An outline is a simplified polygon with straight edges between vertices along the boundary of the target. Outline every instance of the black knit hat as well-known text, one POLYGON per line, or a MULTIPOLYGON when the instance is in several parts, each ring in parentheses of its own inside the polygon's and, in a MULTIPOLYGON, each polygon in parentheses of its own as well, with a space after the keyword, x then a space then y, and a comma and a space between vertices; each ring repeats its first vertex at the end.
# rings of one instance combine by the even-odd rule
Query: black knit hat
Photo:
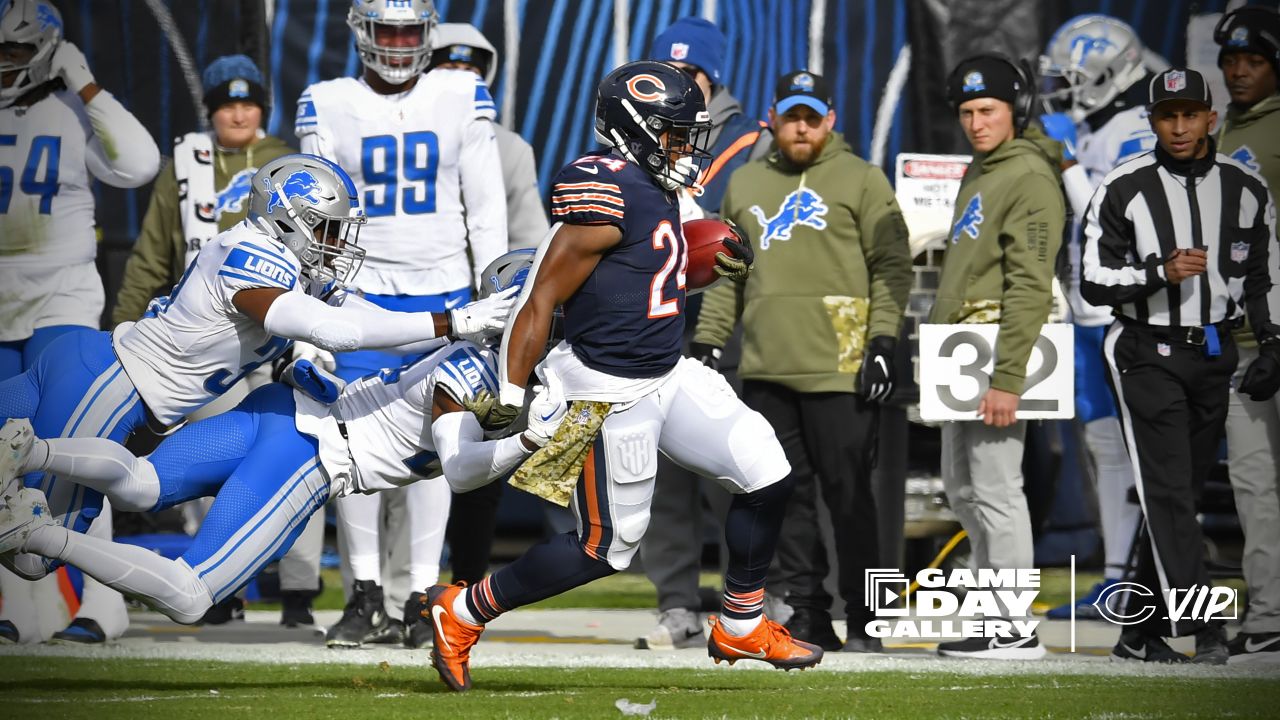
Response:
POLYGON ((1254 6, 1246 6, 1225 14, 1214 29, 1214 40, 1221 48, 1218 58, 1218 65, 1221 66, 1226 55, 1237 52, 1253 53, 1265 57, 1272 66, 1274 71, 1280 76, 1280 13, 1270 8, 1254 6))
POLYGON ((980 55, 960 61, 949 77, 947 89, 948 97, 954 108, 972 99, 990 97, 1005 101, 1012 105, 1016 104, 1022 80, 1016 68, 1008 61, 991 55, 980 55))
POLYGON ((244 55, 232 55, 218 58, 205 69, 202 79, 205 90, 204 101, 207 112, 211 115, 225 104, 237 101, 245 101, 255 103, 266 113, 269 107, 266 91, 263 86, 261 73, 251 59, 244 55))

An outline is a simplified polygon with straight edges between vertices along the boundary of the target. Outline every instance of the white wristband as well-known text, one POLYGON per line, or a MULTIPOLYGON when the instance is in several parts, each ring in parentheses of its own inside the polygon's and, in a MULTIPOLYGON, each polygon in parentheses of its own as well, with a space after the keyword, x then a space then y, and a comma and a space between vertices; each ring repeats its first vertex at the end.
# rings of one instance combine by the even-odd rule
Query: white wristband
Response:
POLYGON ((524 407, 527 392, 526 389, 509 382, 504 382, 500 390, 499 400, 502 404, 517 407, 524 407))

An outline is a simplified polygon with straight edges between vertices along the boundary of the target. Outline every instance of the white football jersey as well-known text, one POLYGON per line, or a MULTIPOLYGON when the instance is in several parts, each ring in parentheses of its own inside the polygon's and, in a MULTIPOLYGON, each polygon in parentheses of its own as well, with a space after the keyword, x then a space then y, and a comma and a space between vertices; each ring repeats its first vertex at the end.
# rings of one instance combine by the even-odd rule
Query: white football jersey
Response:
MULTIPOLYGON (((351 469, 325 466, 331 477, 347 475, 353 486, 338 493, 369 492, 402 486, 440 473, 440 464, 431 432, 432 405, 436 388, 441 385, 457 401, 473 397, 483 389, 497 394, 496 354, 466 341, 456 341, 408 365, 394 369, 386 369, 348 384, 330 411, 335 418, 345 424, 346 440, 339 455, 350 458, 351 469)), ((322 448, 321 458, 333 457, 322 448)), ((320 435, 322 444, 333 435, 320 435)))
POLYGON ((293 341, 269 334, 261 324, 239 310, 232 301, 236 293, 245 289, 276 288, 301 292, 305 281, 300 281, 298 261, 285 246, 261 232, 246 220, 222 233, 202 248, 156 314, 149 313, 133 325, 123 324, 114 331, 113 344, 119 360, 148 407, 159 421, 169 426, 219 396, 245 375, 280 356, 293 341))
POLYGON ((159 168, 159 150, 143 126, 109 93, 101 91, 87 107, 74 92, 56 91, 31 105, 0 108, 0 167, 6 175, 0 183, 0 265, 14 267, 63 267, 92 261, 97 256, 92 179, 96 178, 116 187, 136 187, 152 180, 159 168))
MULTIPOLYGON (((1077 138, 1077 162, 1084 168, 1091 187, 1096 189, 1107 174, 1120 165, 1155 148, 1157 140, 1150 126, 1146 106, 1137 106, 1116 114, 1101 127, 1077 138)), ((1092 305, 1082 298, 1079 291, 1079 274, 1081 266, 1081 213, 1076 213, 1072 242, 1068 246, 1068 259, 1071 264, 1070 283, 1067 287, 1067 297, 1072 310, 1072 319, 1075 323, 1088 326, 1108 325, 1113 321, 1112 308, 1092 305)), ((1082 124, 1082 132, 1088 127, 1082 124)))
POLYGON ((342 78, 318 83, 307 88, 299 99, 295 129, 303 151, 332 159, 348 172, 356 184, 368 222, 361 230, 360 244, 368 253, 357 285, 364 291, 379 294, 432 295, 471 287, 475 275, 466 253, 470 242, 475 268, 481 269, 507 249, 505 192, 493 124, 495 105, 482 79, 468 71, 441 69, 424 74, 408 92, 389 96, 376 93, 360 78, 342 78))

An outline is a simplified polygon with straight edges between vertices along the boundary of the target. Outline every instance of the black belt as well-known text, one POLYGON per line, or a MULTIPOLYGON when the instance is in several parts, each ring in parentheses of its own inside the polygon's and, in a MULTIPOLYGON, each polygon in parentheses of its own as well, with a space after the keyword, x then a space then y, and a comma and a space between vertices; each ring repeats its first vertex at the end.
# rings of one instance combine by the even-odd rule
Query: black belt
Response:
MULTIPOLYGON (((1195 346, 1204 346, 1207 341, 1205 331, 1205 326, 1163 326, 1146 324, 1120 315, 1119 319, 1125 326, 1142 330, 1159 340, 1195 346)), ((1230 336, 1231 332, 1240 326, 1239 320, 1225 320, 1211 325, 1217 329, 1220 341, 1225 336, 1230 336)))

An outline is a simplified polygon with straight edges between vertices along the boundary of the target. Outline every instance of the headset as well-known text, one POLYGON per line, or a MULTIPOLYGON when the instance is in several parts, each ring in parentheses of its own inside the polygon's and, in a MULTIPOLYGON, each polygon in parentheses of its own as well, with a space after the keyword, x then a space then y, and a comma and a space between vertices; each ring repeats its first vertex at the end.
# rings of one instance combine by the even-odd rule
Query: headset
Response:
MULTIPOLYGON (((946 80, 946 86, 950 89, 957 74, 964 65, 976 59, 985 58, 995 59, 1012 67, 1017 75, 1019 86, 1013 104, 1014 123, 1016 131, 1020 134, 1024 131, 1033 115, 1039 95, 1034 72, 1029 61, 1025 59, 1016 62, 1003 53, 993 52, 984 52, 969 56, 957 63, 946 80)), ((956 110, 956 104, 952 102, 952 107, 956 110)))
POLYGON ((1276 36, 1274 28, 1280 26, 1280 14, 1269 8, 1257 6, 1243 6, 1222 15, 1213 30, 1213 39, 1224 51, 1228 49, 1231 38, 1228 30, 1237 20, 1241 21, 1238 27, 1244 27, 1270 45, 1272 57, 1270 59, 1273 64, 1280 65, 1280 37, 1276 36), (1251 18, 1254 23, 1248 23, 1251 18), (1268 28, 1269 23, 1273 28, 1268 28))

